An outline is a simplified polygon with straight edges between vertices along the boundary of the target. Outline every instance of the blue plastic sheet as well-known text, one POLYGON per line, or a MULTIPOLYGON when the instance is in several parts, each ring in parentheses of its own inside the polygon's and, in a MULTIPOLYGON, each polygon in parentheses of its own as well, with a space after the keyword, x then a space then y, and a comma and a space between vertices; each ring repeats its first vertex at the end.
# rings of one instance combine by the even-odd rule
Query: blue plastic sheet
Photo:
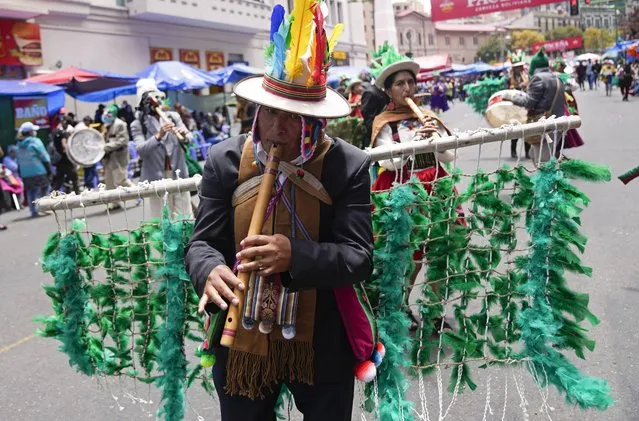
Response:
POLYGON ((65 100, 64 90, 60 87, 53 85, 39 83, 11 80, 0 80, 0 96, 20 97, 33 96, 47 96, 48 112, 50 115, 58 113, 60 109, 64 106, 65 100))
POLYGON ((222 86, 229 83, 235 83, 247 77, 263 73, 263 69, 248 66, 243 64, 233 64, 233 65, 214 70, 207 73, 216 80, 215 81, 214 85, 218 86, 222 86))
POLYGON ((202 89, 212 85, 216 85, 217 80, 206 72, 189 65, 176 61, 165 61, 155 63, 135 75, 140 78, 149 78, 154 79, 159 89, 163 91, 172 91, 202 89))

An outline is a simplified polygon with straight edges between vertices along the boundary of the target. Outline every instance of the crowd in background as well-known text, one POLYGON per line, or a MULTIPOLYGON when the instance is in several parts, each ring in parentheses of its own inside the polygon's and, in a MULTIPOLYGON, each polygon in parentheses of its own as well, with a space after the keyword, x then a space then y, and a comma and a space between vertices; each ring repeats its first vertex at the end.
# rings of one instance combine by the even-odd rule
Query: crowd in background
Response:
MULTIPOLYGON (((51 132, 46 142, 38 137, 39 127, 27 122, 17 130, 16 142, 3 151, 0 147, 0 212, 22 207, 28 207, 32 218, 44 216, 48 212, 41 212, 33 202, 53 191, 79 194, 82 190, 95 189, 103 181, 107 189, 128 184, 131 177, 139 175, 139 162, 137 172, 128 172, 129 162, 133 157, 130 148, 134 148, 132 128, 134 122, 140 118, 140 111, 124 100, 119 106, 99 104, 94 114, 85 116, 79 121, 74 113, 61 109, 59 113, 51 118, 51 132), (71 160, 67 152, 68 141, 75 131, 94 128, 106 138, 105 157, 99 164, 87 167, 81 167, 71 160), (116 125, 122 133, 117 133, 116 125)), ((239 100, 237 106, 237 114, 231 122, 230 109, 226 106, 216 108, 214 112, 191 110, 177 102, 171 109, 177 114, 189 132, 197 133, 199 138, 210 143, 230 137, 230 128, 233 123, 241 125, 241 132, 250 131, 256 105, 239 100)), ((198 151, 198 158, 203 159, 203 153, 198 151)), ((5 225, 0 225, 0 230, 6 229, 5 225)), ((116 205, 110 209, 116 209, 121 205, 116 205)), ((169 112, 168 106, 162 108, 169 112)))

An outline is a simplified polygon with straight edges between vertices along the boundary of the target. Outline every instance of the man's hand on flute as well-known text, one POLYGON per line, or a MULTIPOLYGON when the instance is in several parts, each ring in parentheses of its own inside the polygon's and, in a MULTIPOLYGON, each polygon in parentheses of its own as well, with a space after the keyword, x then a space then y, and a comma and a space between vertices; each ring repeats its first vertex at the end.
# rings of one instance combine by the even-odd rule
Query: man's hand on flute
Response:
POLYGON ((222 297, 226 298, 232 305, 239 305, 239 299, 234 295, 233 290, 236 287, 243 291, 245 287, 240 281, 229 267, 225 265, 217 265, 210 273, 207 279, 202 296, 199 302, 198 309, 198 313, 204 313, 207 303, 213 303, 218 306, 221 310, 225 310, 229 307, 222 297))
POLYGON ((242 250, 235 256, 241 261, 247 259, 252 261, 238 266, 238 272, 257 272, 257 275, 264 277, 279 273, 285 272, 290 269, 292 256, 290 240, 285 236, 280 234, 270 235, 257 235, 249 236, 240 243, 242 250))

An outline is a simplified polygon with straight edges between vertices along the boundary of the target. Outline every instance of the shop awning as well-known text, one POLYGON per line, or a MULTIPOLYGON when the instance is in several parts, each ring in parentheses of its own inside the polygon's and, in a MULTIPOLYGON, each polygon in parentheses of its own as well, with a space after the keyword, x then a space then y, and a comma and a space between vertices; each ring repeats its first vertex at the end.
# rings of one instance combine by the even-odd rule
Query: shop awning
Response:
POLYGON ((64 90, 58 86, 40 83, 17 80, 0 80, 0 96, 18 97, 35 96, 47 96, 48 112, 51 115, 56 113, 64 106, 65 100, 64 90))
POLYGON ((420 72, 429 72, 437 70, 442 70, 452 68, 452 59, 450 55, 446 54, 436 54, 436 55, 417 57, 412 60, 416 61, 420 66, 420 72))
POLYGON ((208 72, 209 75, 213 77, 217 82, 213 85, 222 86, 229 83, 235 83, 245 78, 250 76, 264 73, 263 69, 248 66, 243 64, 238 63, 208 72))
POLYGON ((111 72, 105 72, 72 67, 55 72, 39 75, 26 79, 30 82, 37 82, 60 86, 64 88, 67 94, 73 97, 77 97, 84 94, 135 84, 138 79, 137 77, 111 72))
POLYGON ((175 90, 175 91, 201 89, 217 84, 218 80, 204 71, 178 61, 163 61, 152 64, 142 71, 135 75, 139 78, 149 78, 154 79, 159 89, 164 91, 175 90))

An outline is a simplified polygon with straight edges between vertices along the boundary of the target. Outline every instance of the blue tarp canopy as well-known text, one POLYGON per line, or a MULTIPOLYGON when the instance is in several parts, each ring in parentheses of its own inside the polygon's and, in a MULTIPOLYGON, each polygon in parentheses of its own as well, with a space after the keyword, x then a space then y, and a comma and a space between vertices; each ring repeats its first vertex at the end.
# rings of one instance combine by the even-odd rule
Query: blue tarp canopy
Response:
POLYGON ((100 103, 104 102, 115 101, 116 97, 124 95, 135 95, 137 90, 135 83, 130 85, 118 87, 95 92, 74 96, 77 100, 85 102, 91 102, 100 103))
POLYGON ((47 96, 48 111, 49 115, 56 114, 64 106, 65 100, 64 90, 58 86, 45 84, 41 83, 21 81, 11 80, 0 80, 0 96, 20 97, 35 96, 47 96))
MULTIPOLYGON (((159 89, 163 91, 176 91, 185 90, 202 89, 212 85, 216 85, 217 80, 206 72, 189 65, 176 61, 164 61, 155 63, 135 75, 135 80, 142 78, 149 78, 154 79, 159 89)), ((116 97, 124 95, 135 95, 137 90, 135 83, 76 96, 76 99, 86 102, 103 102, 114 101, 116 97)))
POLYGON ((178 61, 165 61, 155 63, 135 75, 140 78, 149 78, 154 79, 159 89, 163 91, 176 91, 202 89, 216 84, 217 80, 206 72, 178 61))
POLYGON ((480 61, 471 65, 466 69, 455 73, 451 76, 463 76, 474 75, 489 72, 498 72, 504 70, 505 66, 494 66, 480 61))
POLYGON ((263 74, 263 70, 259 68, 253 67, 238 63, 225 67, 208 72, 208 74, 217 81, 213 85, 222 86, 229 83, 235 83, 243 79, 252 75, 263 74))

